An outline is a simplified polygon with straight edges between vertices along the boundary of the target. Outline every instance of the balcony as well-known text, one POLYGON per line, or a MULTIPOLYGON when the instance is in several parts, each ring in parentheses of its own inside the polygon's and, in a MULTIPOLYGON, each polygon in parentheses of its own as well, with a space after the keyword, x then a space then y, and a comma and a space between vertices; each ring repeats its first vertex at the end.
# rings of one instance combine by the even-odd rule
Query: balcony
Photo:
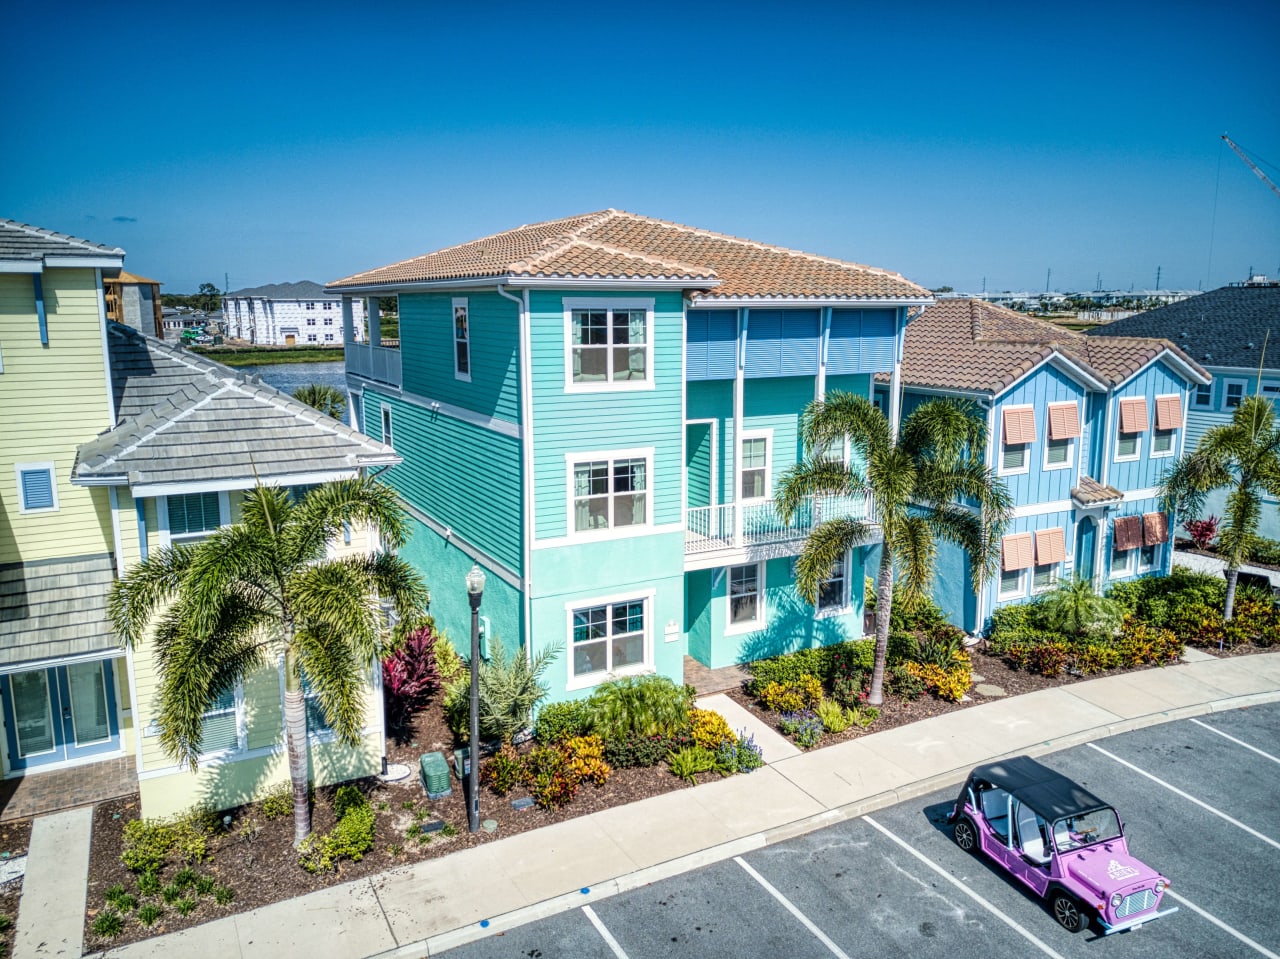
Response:
POLYGON ((347 343, 345 347, 345 365, 347 373, 378 382, 398 387, 402 386, 402 373, 401 354, 398 348, 389 348, 385 345, 376 347, 361 343, 347 343))
POLYGON ((730 560, 796 554, 800 544, 819 523, 834 519, 851 519, 866 520, 870 514, 868 494, 847 496, 807 496, 789 524, 782 522, 771 501, 742 504, 735 503, 687 509, 685 552, 687 566, 705 568, 730 560))

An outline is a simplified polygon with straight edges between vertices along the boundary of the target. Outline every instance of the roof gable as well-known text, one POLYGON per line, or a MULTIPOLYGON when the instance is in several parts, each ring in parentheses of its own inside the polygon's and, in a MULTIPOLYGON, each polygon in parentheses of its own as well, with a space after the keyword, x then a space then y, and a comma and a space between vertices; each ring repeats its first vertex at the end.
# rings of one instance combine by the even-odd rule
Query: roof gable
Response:
POLYGON ((0 218, 0 260, 41 260, 47 256, 95 259, 103 257, 123 258, 125 250, 104 245, 66 234, 59 233, 9 219, 0 218))

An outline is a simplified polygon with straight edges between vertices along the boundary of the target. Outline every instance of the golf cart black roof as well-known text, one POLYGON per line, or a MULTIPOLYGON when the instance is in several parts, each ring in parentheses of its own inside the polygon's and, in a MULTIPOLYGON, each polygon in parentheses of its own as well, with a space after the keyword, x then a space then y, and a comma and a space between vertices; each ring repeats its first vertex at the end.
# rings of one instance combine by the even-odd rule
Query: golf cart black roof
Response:
POLYGON ((981 780, 1003 789, 1050 822, 1064 817, 1081 814, 1108 807, 1108 804, 1072 780, 1026 756, 1020 756, 977 767, 970 774, 969 783, 981 780))

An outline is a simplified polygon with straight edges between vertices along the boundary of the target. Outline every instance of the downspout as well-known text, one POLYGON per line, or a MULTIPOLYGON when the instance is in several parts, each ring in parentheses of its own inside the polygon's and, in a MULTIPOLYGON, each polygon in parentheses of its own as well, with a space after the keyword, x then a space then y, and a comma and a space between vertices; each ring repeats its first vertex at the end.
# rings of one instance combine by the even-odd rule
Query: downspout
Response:
POLYGON ((116 426, 117 416, 111 370, 111 360, 109 351, 107 327, 107 316, 101 268, 95 268, 95 278, 101 342, 103 353, 108 418, 108 429, 116 426))
POLYGON ((115 485, 108 487, 109 501, 112 519, 113 549, 117 576, 121 578, 125 577, 125 570, 122 541, 122 532, 119 511, 118 489, 115 485))
POLYGON ((534 524, 533 466, 533 417, 529 291, 525 288, 520 297, 508 292, 502 283, 496 286, 497 294, 517 304, 520 351, 521 445, 523 479, 522 486, 523 511, 522 524, 522 571, 526 660, 532 664, 533 628, 531 586, 531 559, 534 524))

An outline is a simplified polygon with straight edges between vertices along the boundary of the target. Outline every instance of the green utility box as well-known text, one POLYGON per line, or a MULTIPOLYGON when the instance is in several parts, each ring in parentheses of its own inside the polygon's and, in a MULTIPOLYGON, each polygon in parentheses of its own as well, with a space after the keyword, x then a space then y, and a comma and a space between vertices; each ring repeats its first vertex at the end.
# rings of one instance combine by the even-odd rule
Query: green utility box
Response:
POLYGON ((420 776, 423 787, 429 799, 434 800, 440 799, 449 795, 451 791, 449 766, 442 752, 438 751, 422 755, 420 759, 420 776))

